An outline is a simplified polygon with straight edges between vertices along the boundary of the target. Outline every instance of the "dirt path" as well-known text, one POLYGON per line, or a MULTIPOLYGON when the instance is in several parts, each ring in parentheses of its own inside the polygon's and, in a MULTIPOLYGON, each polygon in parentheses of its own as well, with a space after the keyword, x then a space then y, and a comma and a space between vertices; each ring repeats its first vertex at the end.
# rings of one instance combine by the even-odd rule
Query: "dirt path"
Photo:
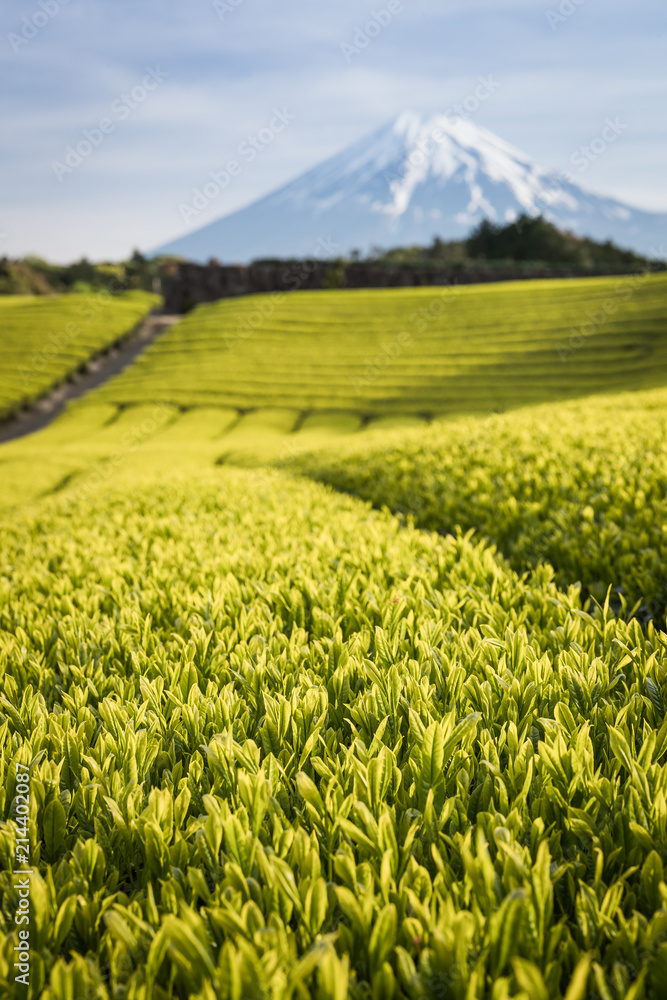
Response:
POLYGON ((88 362, 85 371, 75 373, 49 393, 19 413, 0 423, 0 443, 16 439, 44 428, 61 413, 69 401, 80 397, 104 383, 127 367, 159 336, 182 317, 176 315, 150 314, 137 329, 121 342, 109 350, 94 357, 88 362))

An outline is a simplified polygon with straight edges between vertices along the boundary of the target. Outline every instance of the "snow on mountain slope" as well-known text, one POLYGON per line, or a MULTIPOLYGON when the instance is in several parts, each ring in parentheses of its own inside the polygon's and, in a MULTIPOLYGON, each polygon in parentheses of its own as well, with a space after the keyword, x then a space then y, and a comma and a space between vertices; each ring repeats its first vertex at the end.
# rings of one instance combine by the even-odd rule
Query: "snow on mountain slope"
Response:
POLYGON ((358 248, 363 254, 372 248, 430 243, 435 236, 448 240, 465 236, 484 218, 505 223, 523 213, 542 215, 560 227, 598 239, 611 239, 622 246, 662 256, 667 256, 667 213, 649 213, 586 191, 571 176, 549 171, 486 129, 462 118, 404 112, 399 117, 266 197, 152 251, 179 255, 202 263, 213 257, 224 263, 246 262, 259 257, 322 256, 325 251, 335 256, 358 248))

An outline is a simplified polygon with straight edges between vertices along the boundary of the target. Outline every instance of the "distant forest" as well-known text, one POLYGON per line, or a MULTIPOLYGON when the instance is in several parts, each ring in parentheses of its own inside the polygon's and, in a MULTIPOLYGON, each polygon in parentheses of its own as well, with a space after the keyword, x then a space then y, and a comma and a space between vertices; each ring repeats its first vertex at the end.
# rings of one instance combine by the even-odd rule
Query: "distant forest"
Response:
MULTIPOLYGON (((582 268, 629 267, 645 265, 649 260, 631 251, 620 248, 610 241, 600 242, 560 230, 543 218, 523 215, 515 221, 503 226, 484 220, 474 230, 467 239, 459 241, 444 241, 436 237, 429 247, 414 246, 392 249, 388 251, 376 250, 370 259, 392 263, 404 263, 437 262, 462 265, 482 262, 530 262, 546 264, 565 264, 582 268)), ((357 253, 354 259, 362 259, 357 253)))
MULTIPOLYGON (((408 246, 386 250, 376 247, 364 258, 358 250, 335 262, 338 266, 359 262, 414 266, 437 264, 466 268, 483 263, 531 263, 551 265, 566 265, 583 271, 600 269, 627 270, 648 265, 655 270, 665 268, 665 262, 651 261, 629 250, 620 248, 610 241, 600 242, 560 230, 543 218, 524 215, 505 226, 483 220, 466 240, 444 241, 437 236, 429 246, 408 246)), ((137 250, 128 261, 92 264, 85 258, 70 265, 55 265, 33 256, 18 260, 0 259, 0 294, 50 294, 107 289, 113 293, 133 289, 158 290, 159 268, 166 261, 180 258, 147 259, 137 250)), ((266 264, 279 262, 272 258, 253 262, 266 264)))
POLYGON ((85 258, 68 265, 55 265, 33 255, 18 260, 0 259, 0 294, 46 295, 73 292, 90 292, 106 289, 113 294, 134 289, 153 290, 158 274, 159 262, 145 258, 139 251, 135 251, 129 260, 116 263, 92 263, 85 258))

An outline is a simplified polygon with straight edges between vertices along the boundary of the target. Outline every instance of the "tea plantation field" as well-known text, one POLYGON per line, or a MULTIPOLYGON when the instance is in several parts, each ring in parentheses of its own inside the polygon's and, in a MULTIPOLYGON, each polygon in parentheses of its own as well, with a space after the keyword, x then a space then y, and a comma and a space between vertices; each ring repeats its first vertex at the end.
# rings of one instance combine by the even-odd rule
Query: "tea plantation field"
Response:
POLYGON ((667 390, 662 390, 593 397, 580 401, 528 408, 480 419, 462 419, 379 437, 358 436, 336 446, 288 459, 290 465, 322 481, 413 518, 419 526, 445 533, 461 528, 474 529, 497 544, 517 571, 530 569, 543 559, 555 566, 560 584, 581 580, 586 592, 603 602, 609 585, 615 588, 614 599, 642 614, 659 614, 663 622, 667 595, 667 390))
POLYGON ((452 304, 465 310, 447 325, 443 311, 375 381, 358 361, 397 333, 434 289, 292 296, 274 304, 292 315, 279 337, 277 314, 242 343, 224 344, 227 311, 250 316, 257 300, 239 300, 197 310, 147 351, 138 364, 74 405, 47 429, 0 448, 0 996, 15 1000, 348 1000, 662 1000, 667 980, 667 640, 664 616, 667 519, 667 370, 661 375, 667 285, 653 277, 640 284, 614 319, 625 332, 597 339, 597 364, 584 363, 594 332, 561 360, 555 353, 575 312, 603 293, 597 280, 464 289, 452 304), (641 341, 651 360, 627 366, 626 384, 640 391, 608 395, 623 377, 616 347, 641 341), (544 398, 596 394, 489 415, 492 407, 531 403, 542 381, 544 398), (486 363, 442 374, 474 342, 486 363), (256 396, 241 394, 241 369, 250 377, 257 366, 256 396), (16 956, 30 964, 29 986, 16 982, 16 956), (32 871, 27 905, 16 881, 25 867, 32 871), (538 319, 547 292, 561 319, 538 319), (351 302, 359 293, 368 331, 363 335, 351 302), (29 937, 19 939, 16 919, 28 906, 29 937), (550 361, 525 345, 548 340, 550 361))
POLYGON ((102 293, 53 296, 0 296, 0 419, 38 398, 67 377, 92 356, 109 347, 134 328, 158 302, 158 297, 135 290, 114 297, 102 293))
POLYGON ((0 773, 2 931, 0 989, 7 998, 26 995, 12 978, 18 897, 9 874, 17 859, 16 764, 30 765, 31 996, 78 997, 438 996, 551 997, 618 996, 660 996, 667 965, 667 766, 667 636, 604 612, 582 613, 576 590, 558 591, 546 569, 523 582, 482 543, 412 530, 360 503, 278 473, 229 470, 141 486, 130 476, 87 498, 63 495, 3 525, 1 641, 3 680, 0 773))
POLYGON ((118 405, 157 399, 183 407, 217 405, 245 411, 259 407, 294 409, 306 413, 328 410, 360 413, 364 418, 400 414, 430 418, 461 413, 476 413, 597 392, 658 386, 667 382, 667 274, 639 274, 616 278, 521 282, 474 286, 281 293, 226 300, 197 308, 141 357, 125 376, 108 384, 99 398, 118 405))

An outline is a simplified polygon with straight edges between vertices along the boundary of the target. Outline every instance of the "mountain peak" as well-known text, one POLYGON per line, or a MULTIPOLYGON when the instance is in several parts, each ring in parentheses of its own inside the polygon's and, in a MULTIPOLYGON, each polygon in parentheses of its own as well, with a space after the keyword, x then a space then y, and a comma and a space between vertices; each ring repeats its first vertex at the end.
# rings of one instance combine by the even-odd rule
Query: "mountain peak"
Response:
MULTIPOLYGON (((397 160, 395 143, 382 142, 383 153, 393 146, 393 173, 389 172, 388 196, 383 204, 376 203, 376 209, 396 218, 408 211, 420 189, 431 182, 442 188, 449 182, 466 184, 470 196, 463 211, 456 213, 453 220, 462 225, 473 224, 481 214, 495 221, 510 221, 523 211, 533 214, 539 212, 536 203, 542 199, 546 208, 544 177, 549 173, 520 151, 490 131, 459 115, 438 113, 427 114, 404 110, 389 126, 392 134, 403 147, 397 160), (484 194, 485 180, 510 189, 516 203, 499 212, 497 204, 484 194)), ((576 201, 563 190, 555 191, 552 183, 548 198, 549 202, 561 202, 572 209, 576 208, 576 201)), ((436 195, 433 199, 436 209, 439 199, 436 195)), ((383 139, 382 130, 376 136, 383 139)))
POLYGON ((557 226, 598 239, 608 239, 644 253, 661 244, 667 215, 646 213, 587 191, 567 176, 547 169, 463 113, 404 110, 388 123, 259 201, 162 247, 153 253, 173 253, 202 263, 212 257, 229 262, 245 262, 258 257, 308 257, 326 239, 341 256, 356 248, 365 253, 375 246, 426 245, 436 236, 446 239, 462 238, 484 218, 503 223, 511 222, 521 214, 542 215, 557 226))

